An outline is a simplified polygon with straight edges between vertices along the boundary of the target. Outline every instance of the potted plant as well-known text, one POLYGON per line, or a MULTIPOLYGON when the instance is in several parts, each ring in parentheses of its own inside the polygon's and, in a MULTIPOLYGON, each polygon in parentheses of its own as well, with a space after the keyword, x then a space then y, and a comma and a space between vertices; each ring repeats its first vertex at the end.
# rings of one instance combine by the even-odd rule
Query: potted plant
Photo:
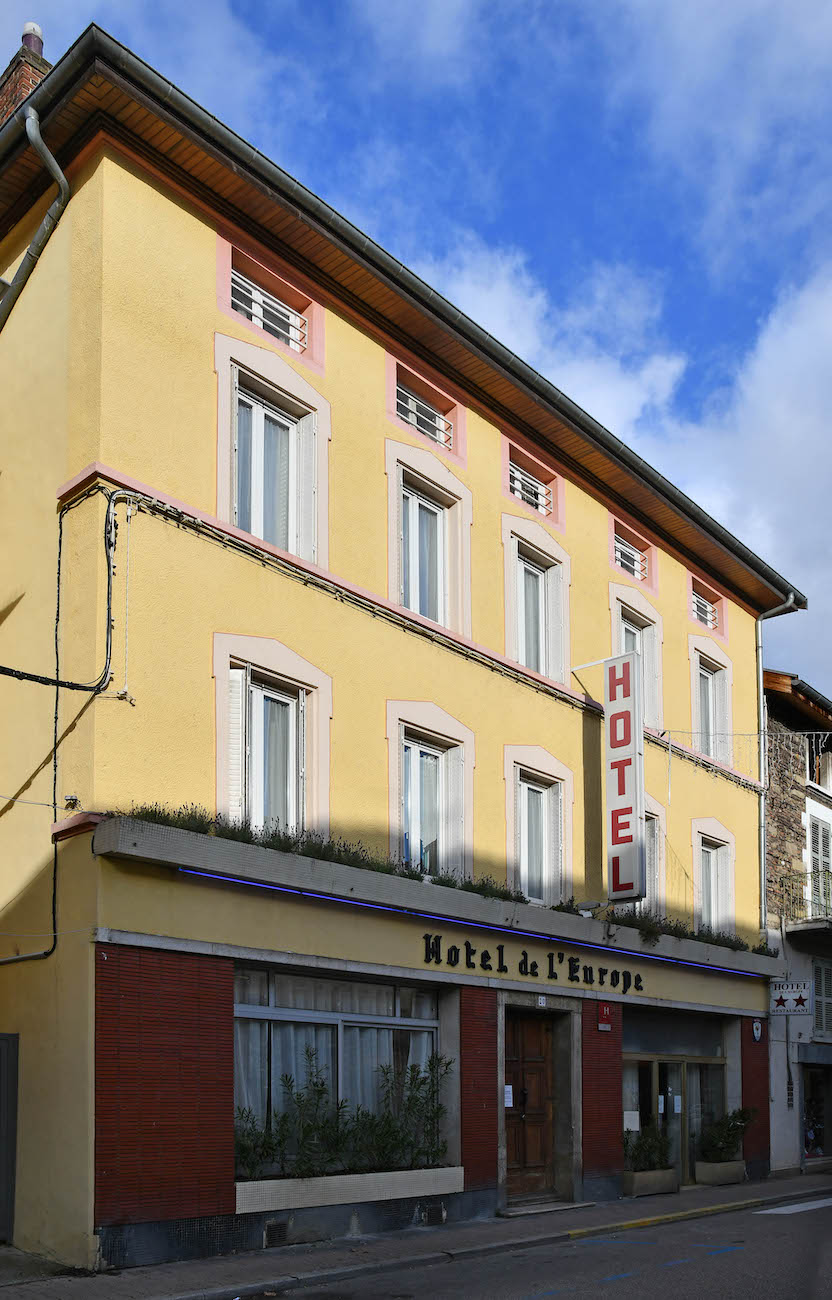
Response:
POLYGON ((695 1161, 695 1175, 697 1183, 709 1185, 725 1185, 744 1181, 746 1173, 745 1161, 738 1154, 744 1134, 753 1120, 756 1112, 749 1108, 739 1108, 727 1114, 707 1127, 701 1135, 699 1147, 701 1158, 695 1161))
POLYGON ((624 1136, 625 1169, 623 1175, 622 1189, 625 1196, 641 1196, 679 1191, 679 1174, 670 1161, 670 1143, 667 1135, 652 1124, 646 1126, 639 1132, 625 1131, 624 1136))

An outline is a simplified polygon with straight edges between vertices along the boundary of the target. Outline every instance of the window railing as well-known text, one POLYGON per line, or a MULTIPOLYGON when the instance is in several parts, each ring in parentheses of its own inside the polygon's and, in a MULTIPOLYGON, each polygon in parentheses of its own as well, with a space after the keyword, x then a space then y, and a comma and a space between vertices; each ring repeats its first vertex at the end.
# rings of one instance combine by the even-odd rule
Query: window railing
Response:
MULTIPOLYGON (((832 920, 832 870, 819 869, 811 872, 801 871, 788 873, 783 879, 783 911, 787 921, 818 920, 832 920)), ((772 885, 776 892, 776 884, 772 885)))
POLYGON ((626 572, 639 581, 645 581, 647 577, 648 565, 646 553, 625 539, 616 534, 614 540, 614 549, 615 563, 626 572))
POLYGON ((308 322, 306 317, 297 312, 237 271, 232 270, 231 281, 231 303, 233 308, 251 321, 295 350, 305 351, 308 339, 308 322))
POLYGON ((542 514, 547 515, 552 513, 552 494, 551 487, 544 483, 512 461, 509 466, 509 484, 511 493, 542 514))
POLYGON ((453 423, 428 402, 418 396, 401 384, 397 384, 396 398, 397 410, 399 417, 414 426, 422 433, 443 445, 449 447, 453 445, 453 423))
POLYGON ((712 630, 717 628, 718 624, 717 606, 694 590, 692 598, 692 610, 694 619, 712 630))

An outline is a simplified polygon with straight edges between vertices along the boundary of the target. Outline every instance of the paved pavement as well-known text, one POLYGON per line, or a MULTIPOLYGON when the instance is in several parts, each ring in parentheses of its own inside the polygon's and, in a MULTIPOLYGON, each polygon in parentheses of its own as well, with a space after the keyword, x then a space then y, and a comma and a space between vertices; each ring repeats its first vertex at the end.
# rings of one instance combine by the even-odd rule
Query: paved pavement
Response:
MULTIPOLYGON (((339 1279, 349 1287, 344 1295, 393 1295, 392 1282, 395 1277, 398 1295, 411 1294, 402 1269, 419 1271, 460 1261, 465 1278, 474 1276, 469 1269, 488 1270, 500 1266, 506 1254, 571 1245, 581 1240, 634 1231, 637 1225, 700 1223, 703 1243, 735 1218, 725 1211, 775 1205, 779 1202, 832 1196, 832 1174, 816 1174, 722 1188, 696 1188, 674 1195, 620 1201, 526 1217, 482 1221, 304 1246, 281 1248, 95 1275, 32 1276, 31 1258, 10 1254, 27 1262, 28 1277, 0 1258, 0 1300, 9 1294, 24 1300, 223 1300, 291 1291, 297 1295, 339 1295, 326 1288, 339 1279), (369 1290, 376 1275, 382 1291, 369 1290)), ((793 1222, 792 1215, 761 1218, 760 1223, 776 1224, 793 1222)), ((489 1296, 489 1291, 460 1293, 489 1296)), ((811 1219, 812 1211, 793 1220, 811 1219)))

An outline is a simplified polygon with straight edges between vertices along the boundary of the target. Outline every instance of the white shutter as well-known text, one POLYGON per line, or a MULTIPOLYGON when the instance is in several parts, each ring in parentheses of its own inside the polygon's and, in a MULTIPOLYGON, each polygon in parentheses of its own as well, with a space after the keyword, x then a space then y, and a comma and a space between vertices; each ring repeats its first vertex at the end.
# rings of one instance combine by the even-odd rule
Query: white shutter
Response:
POLYGON ((244 820, 246 813, 247 724, 248 686, 248 668, 231 666, 229 670, 228 695, 228 817, 237 822, 244 820))
POLYGON ((561 564, 557 563, 549 566, 546 572, 546 582, 547 654, 546 675, 556 681, 564 681, 563 606, 564 597, 563 586, 563 569, 561 564))
POLYGON ((713 685, 715 693, 714 706, 715 728, 717 735, 715 739, 714 754, 722 763, 730 764, 732 760, 732 726, 730 712, 728 674, 723 668, 713 673, 713 685))
POLYGON ((229 413, 231 432, 231 455, 230 478, 231 498, 229 504, 229 516, 233 524, 237 525, 238 483, 237 485, 238 471, 237 465, 238 459, 238 410, 239 388, 239 368, 232 362, 231 369, 231 409, 229 413))
POLYGON ((464 752, 462 746, 454 746, 443 753, 445 798, 444 809, 446 851, 443 855, 444 863, 440 858, 440 871, 454 874, 461 880, 465 878, 464 805, 464 752))
POLYGON ((832 867, 832 830, 829 824, 815 817, 810 817, 810 862, 812 909, 815 917, 825 915, 825 906, 829 900, 829 874, 832 867))
POLYGON ((317 412, 311 412, 297 422, 298 456, 297 510, 298 514, 298 550, 300 557, 310 562, 315 562, 317 555, 317 501, 318 497, 317 470, 317 412))
POLYGON ((509 886, 517 890, 522 889, 522 845, 523 823, 525 812, 522 796, 521 769, 514 765, 514 790, 513 794, 515 815, 514 838, 514 856, 512 866, 512 875, 509 886))
POLYGON ((646 874, 645 907, 658 911, 659 907, 659 832, 660 824, 658 818, 647 816, 645 820, 645 868, 646 874))
POLYGON ((550 904, 564 901, 563 870, 563 787, 561 781, 554 781, 549 789, 549 811, 551 854, 551 865, 550 878, 544 886, 544 896, 550 904))
POLYGON ((657 628, 652 623, 643 628, 641 634, 644 707, 644 724, 657 727, 659 716, 658 683, 658 669, 659 649, 657 628))
POLYGON ((815 997, 814 1020, 814 1029, 816 1033, 832 1034, 832 963, 816 961, 814 967, 814 987, 815 997))
POLYGON ((296 831, 303 831, 306 827, 306 805, 307 757, 306 729, 307 693, 301 688, 298 692, 296 708, 297 728, 297 806, 296 831))

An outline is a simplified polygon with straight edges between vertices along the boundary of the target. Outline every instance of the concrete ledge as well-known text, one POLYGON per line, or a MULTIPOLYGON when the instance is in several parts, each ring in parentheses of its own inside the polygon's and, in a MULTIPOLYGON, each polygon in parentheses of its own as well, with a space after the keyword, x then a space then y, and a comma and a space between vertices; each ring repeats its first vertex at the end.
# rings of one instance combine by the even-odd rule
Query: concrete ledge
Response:
POLYGON ((258 1180, 236 1183, 236 1210, 237 1214, 390 1200, 458 1193, 464 1189, 464 1170, 461 1166, 441 1168, 340 1175, 303 1179, 258 1180))
POLYGON ((228 877, 239 882, 265 885, 336 900, 365 902, 394 908, 435 921, 439 919, 505 929, 545 940, 593 946, 639 959, 687 962, 716 971, 776 979, 785 969, 781 960, 694 941, 661 936, 655 945, 643 945, 636 930, 525 903, 507 902, 437 885, 274 850, 124 817, 102 821, 95 829, 92 848, 97 855, 126 860, 138 866, 143 862, 228 877))

